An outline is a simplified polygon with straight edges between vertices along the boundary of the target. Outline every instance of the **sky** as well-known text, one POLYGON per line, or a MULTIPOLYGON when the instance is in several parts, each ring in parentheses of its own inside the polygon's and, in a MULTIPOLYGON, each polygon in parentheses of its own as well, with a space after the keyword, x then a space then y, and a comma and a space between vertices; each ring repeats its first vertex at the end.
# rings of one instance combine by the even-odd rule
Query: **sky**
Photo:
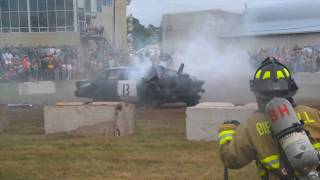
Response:
POLYGON ((169 13, 188 11, 192 11, 210 9, 225 9, 229 10, 240 11, 244 9, 245 4, 245 0, 132 0, 130 5, 128 7, 128 14, 133 14, 133 16, 139 19, 142 24, 146 25, 151 24, 156 25, 160 25, 161 19, 162 14, 169 13))

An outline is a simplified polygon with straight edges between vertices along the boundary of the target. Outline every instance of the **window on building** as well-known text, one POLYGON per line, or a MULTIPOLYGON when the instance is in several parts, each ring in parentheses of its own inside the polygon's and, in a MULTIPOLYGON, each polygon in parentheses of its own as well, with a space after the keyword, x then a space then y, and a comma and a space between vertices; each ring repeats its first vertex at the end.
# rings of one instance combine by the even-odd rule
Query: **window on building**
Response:
POLYGON ((38 5, 39 11, 47 11, 47 0, 38 0, 38 5))
POLYGON ((0 8, 2 12, 7 11, 9 11, 9 0, 0 0, 0 4, 1 8, 0 8))
POLYGON ((38 12, 31 12, 30 15, 31 25, 32 29, 33 27, 38 28, 39 26, 39 19, 38 12))
POLYGON ((27 0, 19 0, 19 11, 27 11, 27 0))
POLYGON ((75 31, 74 22, 75 22, 74 15, 74 3, 73 5, 74 0, 0 0, 0 32, 29 32, 31 29, 31 32, 42 32, 69 31, 75 31))
POLYGON ((65 0, 65 4, 66 8, 64 9, 69 10, 73 10, 73 0, 65 0))
POLYGON ((97 0, 97 11, 100 12, 102 11, 102 0, 97 0))
POLYGON ((10 11, 18 11, 18 0, 10 0, 10 11))
POLYGON ((1 15, 2 26, 8 28, 10 27, 9 13, 7 12, 2 12, 1 15))
POLYGON ((91 20, 92 16, 90 15, 86 15, 86 24, 91 24, 91 20))
POLYGON ((46 1, 48 2, 48 8, 49 12, 51 10, 56 10, 56 5, 55 0, 50 0, 46 1))
POLYGON ((28 13, 26 12, 19 12, 20 26, 20 32, 29 32, 28 23, 28 13))
POLYGON ((46 11, 42 12, 39 12, 39 23, 40 27, 48 27, 48 16, 46 11))
POLYGON ((38 4, 37 0, 29 0, 30 5, 29 8, 30 6, 30 11, 38 11, 38 4))
POLYGON ((48 13, 49 25, 51 27, 56 27, 56 13, 54 12, 50 12, 48 13))
POLYGON ((27 12, 19 12, 20 26, 21 27, 26 27, 24 28, 28 27, 28 16, 27 12))
POLYGON ((78 11, 78 17, 79 21, 85 21, 85 13, 83 8, 79 8, 78 11))
POLYGON ((65 8, 64 0, 56 0, 56 9, 59 10, 64 10, 65 8))
POLYGON ((66 26, 74 26, 74 16, 72 11, 68 11, 66 15, 66 26))
POLYGON ((19 25, 19 19, 18 12, 10 12, 11 26, 12 27, 17 27, 18 29, 19 25))
POLYGON ((113 0, 106 0, 106 5, 108 6, 112 6, 113 4, 113 0))
POLYGON ((56 12, 57 18, 57 26, 66 26, 65 21, 66 20, 65 11, 58 11, 56 12))
POLYGON ((91 12, 91 0, 85 0, 85 8, 86 12, 91 12))

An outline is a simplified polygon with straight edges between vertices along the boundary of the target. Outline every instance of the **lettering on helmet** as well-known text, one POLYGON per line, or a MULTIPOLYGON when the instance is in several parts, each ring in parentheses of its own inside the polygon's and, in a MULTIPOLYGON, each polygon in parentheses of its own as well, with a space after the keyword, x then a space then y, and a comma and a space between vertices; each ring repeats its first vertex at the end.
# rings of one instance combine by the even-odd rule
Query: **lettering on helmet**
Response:
POLYGON ((262 136, 263 135, 267 135, 271 133, 271 124, 267 121, 263 121, 256 123, 256 129, 258 134, 262 136))
POLYGON ((272 122, 273 123, 277 121, 278 119, 278 117, 279 113, 281 117, 284 118, 285 116, 289 116, 290 114, 289 110, 287 106, 287 104, 285 104, 277 106, 277 108, 272 108, 268 109, 268 114, 272 122))

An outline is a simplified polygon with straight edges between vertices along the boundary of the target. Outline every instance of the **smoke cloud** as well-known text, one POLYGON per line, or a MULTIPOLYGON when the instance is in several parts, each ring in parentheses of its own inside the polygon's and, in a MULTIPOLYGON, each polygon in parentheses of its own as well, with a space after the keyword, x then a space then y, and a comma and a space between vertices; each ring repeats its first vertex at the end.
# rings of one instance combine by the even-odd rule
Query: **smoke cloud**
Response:
POLYGON ((201 101, 215 101, 232 102, 238 104, 243 104, 249 102, 253 102, 254 98, 249 88, 249 80, 254 72, 254 70, 249 61, 249 56, 247 51, 236 46, 223 44, 219 38, 210 39, 206 36, 205 29, 200 30, 198 29, 191 32, 192 36, 186 40, 180 42, 175 48, 173 57, 174 63, 174 68, 177 69, 181 63, 185 63, 185 73, 189 73, 197 78, 205 81, 204 87, 205 92, 202 96, 201 101))

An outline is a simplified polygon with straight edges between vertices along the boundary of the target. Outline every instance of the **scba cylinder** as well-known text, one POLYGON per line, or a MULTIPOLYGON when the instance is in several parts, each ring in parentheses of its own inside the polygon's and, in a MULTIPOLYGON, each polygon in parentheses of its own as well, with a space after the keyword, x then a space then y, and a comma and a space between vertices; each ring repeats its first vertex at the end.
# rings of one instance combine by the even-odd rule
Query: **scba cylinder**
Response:
POLYGON ((278 141, 284 152, 292 168, 302 176, 308 177, 310 179, 318 179, 318 174, 316 170, 319 165, 319 160, 317 154, 310 141, 305 131, 292 106, 289 101, 283 98, 274 98, 266 105, 265 109, 265 113, 267 117, 271 124, 273 134, 278 141))

